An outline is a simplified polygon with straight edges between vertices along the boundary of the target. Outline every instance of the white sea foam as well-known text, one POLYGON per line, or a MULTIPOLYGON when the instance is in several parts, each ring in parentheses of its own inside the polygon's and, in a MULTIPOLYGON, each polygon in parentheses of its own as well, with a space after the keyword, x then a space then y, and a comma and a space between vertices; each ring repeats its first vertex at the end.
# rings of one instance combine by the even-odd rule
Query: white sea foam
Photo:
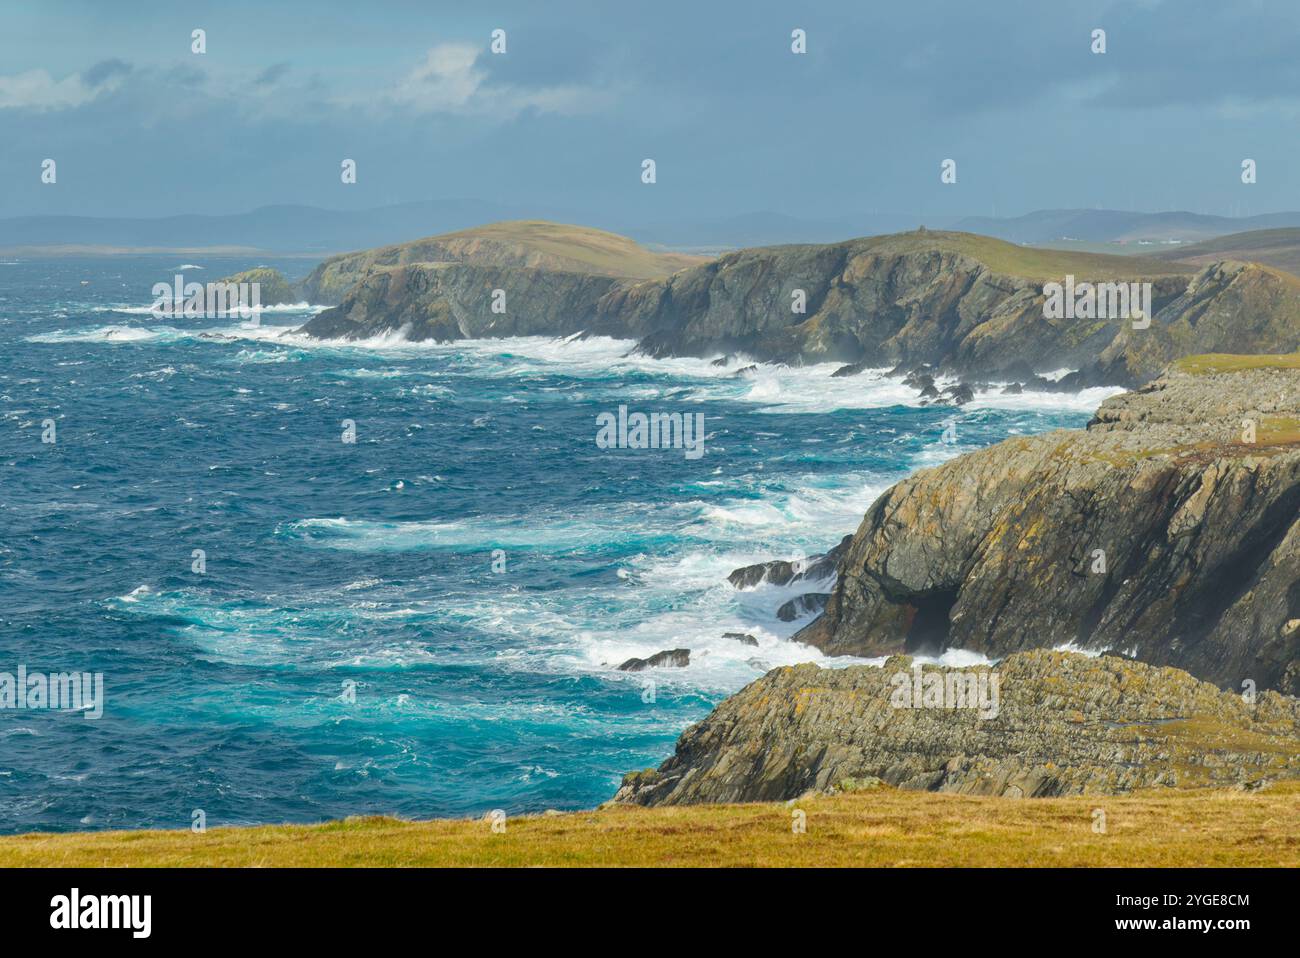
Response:
POLYGON ((1091 658, 1095 658, 1100 656, 1110 648, 1096 649, 1081 647, 1072 642, 1068 642, 1063 644, 1053 647, 1053 651, 1062 651, 1080 654, 1091 658))
MULTIPOLYGON (((305 301, 294 304, 270 304, 247 308, 237 307, 230 308, 229 313, 231 317, 251 316, 255 314, 294 314, 313 315, 328 307, 313 305, 305 301)), ((91 311, 117 313, 128 315, 158 317, 158 308, 156 304, 144 305, 120 305, 94 307, 91 311)), ((225 318, 216 315, 210 316, 201 314, 193 317, 178 315, 162 317, 172 319, 204 319, 225 318)))
MULTIPOLYGON (((764 491, 762 499, 738 496, 651 505, 628 503, 561 515, 479 517, 449 522, 384 522, 338 518, 307 519, 287 525, 281 532, 302 537, 314 546, 372 552, 436 549, 482 552, 485 568, 492 548, 558 551, 611 547, 634 551, 618 571, 619 586, 603 582, 551 592, 497 588, 461 592, 403 604, 387 614, 455 621, 493 638, 492 661, 500 667, 527 671, 592 673, 620 681, 644 681, 722 692, 730 691, 773 666, 809 661, 830 665, 848 664, 852 659, 832 659, 789 639, 810 617, 784 623, 775 616, 780 605, 803 592, 828 590, 834 580, 737 590, 725 579, 734 568, 779 557, 795 559, 826 549, 858 524, 865 509, 888 484, 888 477, 853 473, 786 477, 783 488, 764 491), (690 668, 630 674, 613 671, 624 660, 678 647, 692 649, 690 668), (726 631, 754 635, 757 647, 723 636, 726 631), (649 539, 636 552, 639 534, 649 539)), ((755 479, 721 480, 737 493, 753 493, 755 479)), ((470 661, 480 661, 485 652, 464 652, 470 661)))
MULTIPOLYGON (((383 521, 349 517, 312 517, 285 524, 277 531, 315 548, 375 553, 428 550, 480 553, 486 569, 492 548, 549 553, 611 549, 632 553, 612 577, 551 592, 500 587, 448 592, 444 583, 387 585, 367 579, 350 584, 342 603, 338 591, 295 598, 291 614, 270 600, 264 606, 216 604, 200 595, 131 594, 116 601, 154 614, 161 608, 190 622, 182 630, 211 657, 253 665, 398 668, 425 661, 488 663, 507 669, 600 675, 611 680, 728 692, 770 667, 808 661, 837 666, 851 663, 791 640, 811 616, 784 623, 775 614, 782 603, 809 591, 828 591, 831 581, 735 590, 725 578, 734 568, 775 558, 795 559, 829 548, 856 526, 879 493, 912 469, 946 460, 970 447, 938 442, 917 449, 901 434, 899 449, 912 448, 912 458, 888 473, 724 476, 716 471, 698 482, 701 498, 651 503, 594 504, 586 511, 441 520, 383 521), (691 667, 630 674, 613 671, 620 661, 678 647, 692 649, 691 667), (435 654, 416 637, 427 624, 447 622, 489 638, 435 654), (410 624, 399 640, 339 626, 350 618, 410 624), (757 646, 722 637, 727 631, 753 635, 757 646)), ((808 413, 919 404, 917 392, 879 370, 834 379, 835 363, 800 367, 762 365, 743 377, 706 359, 654 359, 633 354, 630 340, 527 338, 411 344, 399 331, 361 342, 319 341, 280 326, 226 325, 199 331, 152 325, 124 334, 150 338, 229 337, 237 362, 283 362, 322 349, 358 354, 358 364, 338 375, 383 380, 464 370, 477 378, 519 379, 521 392, 537 395, 536 377, 555 374, 577 381, 580 388, 555 392, 585 398, 605 389, 628 395, 630 374, 647 377, 630 385, 646 400, 667 396, 687 402, 729 400, 750 403, 760 411, 808 413)), ((983 408, 1050 409, 1093 408, 1109 390, 1073 394, 981 394, 974 404, 949 412, 958 422, 983 408)), ((122 342, 123 326, 43 334, 43 341, 122 342)), ((986 660, 972 653, 949 652, 939 660, 954 665, 986 660)))
MULTIPOLYGON (((662 398, 665 389, 681 390, 674 398, 686 401, 731 400, 759 404, 761 412, 824 413, 842 409, 863 409, 922 405, 919 391, 890 376, 887 368, 869 369, 855 376, 833 377, 841 363, 804 365, 758 364, 735 358, 726 368, 713 365, 713 358, 654 358, 636 353, 636 341, 599 337, 584 338, 518 337, 456 341, 451 343, 409 342, 403 329, 360 340, 318 340, 294 333, 281 337, 301 346, 329 346, 370 351, 472 358, 484 367, 476 372, 502 378, 517 378, 550 373, 573 379, 615 382, 620 396, 633 399, 662 398), (663 386, 651 383, 632 386, 618 381, 619 377, 633 372, 670 378, 677 381, 663 386), (739 376, 737 370, 750 364, 757 368, 739 376)), ((1002 384, 995 383, 962 409, 1093 410, 1103 400, 1124 390, 1104 386, 1069 394, 1029 390, 1016 395, 1001 393, 1002 384)), ((957 383, 957 378, 938 378, 939 388, 957 383)), ((1056 380, 1070 371, 1062 369, 1047 376, 1056 380)))
POLYGON ((161 339, 169 336, 177 338, 183 335, 180 331, 161 326, 148 329, 125 326, 104 326, 69 330, 56 330, 27 337, 27 342, 50 343, 97 342, 118 343, 140 342, 161 339))
MULTIPOLYGON (((737 376, 742 359, 720 368, 709 358, 654 358, 635 353, 636 341, 597 337, 586 338, 522 337, 468 340, 445 343, 409 341, 405 327, 360 340, 317 339, 295 331, 296 327, 246 323, 185 331, 163 326, 144 329, 119 326, 57 331, 30 337, 29 342, 122 342, 199 337, 270 342, 302 349, 345 350, 413 359, 425 356, 440 360, 440 367, 467 363, 477 377, 515 379, 557 374, 615 392, 625 401, 671 398, 682 403, 726 400, 757 404, 759 412, 816 414, 841 410, 923 405, 919 392, 881 368, 865 370, 856 376, 834 377, 837 362, 808 365, 754 364, 755 369, 737 376), (667 381, 630 384, 621 381, 629 372, 661 378, 667 381)), ((1019 394, 1006 394, 997 383, 963 407, 947 407, 954 415, 984 409, 1091 411, 1107 398, 1124 390, 1103 386, 1067 393, 1026 390, 1019 394)), ((358 370, 343 374, 391 378, 427 372, 415 365, 373 372, 358 370)), ((316 313, 326 307, 304 305, 265 307, 263 312, 316 313)), ((151 307, 125 307, 112 311, 148 314, 151 307)), ((941 389, 958 381, 940 377, 935 381, 941 389)), ((1059 378, 1070 370, 1057 370, 1045 378, 1059 378)), ((576 399, 588 398, 585 392, 568 392, 576 399)))

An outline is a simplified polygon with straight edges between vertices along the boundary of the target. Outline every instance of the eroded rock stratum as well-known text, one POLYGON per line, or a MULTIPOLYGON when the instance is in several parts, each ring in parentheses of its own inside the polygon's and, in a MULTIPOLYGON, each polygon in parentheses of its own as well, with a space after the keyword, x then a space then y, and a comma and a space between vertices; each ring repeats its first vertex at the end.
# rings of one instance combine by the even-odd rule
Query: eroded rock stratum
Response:
MULTIPOLYGON (((722 702, 703 722, 688 729, 679 739, 675 754, 657 769, 627 775, 615 800, 646 805, 788 800, 812 790, 860 789, 879 781, 899 788, 1020 797, 1121 793, 1148 787, 1258 787, 1270 781, 1300 776, 1300 700, 1270 692, 1251 697, 1223 691, 1180 670, 1157 667, 1111 655, 1097 657, 1043 650, 1013 654, 997 664, 964 671, 999 678, 996 715, 988 716, 973 708, 897 707, 898 674, 909 680, 915 675, 910 657, 894 656, 883 665, 825 669, 810 664, 776 669, 722 702)), ((923 674, 950 672, 929 666, 923 674)))
POLYGON ((830 653, 870 656, 961 647, 998 658, 1024 649, 1070 646, 1093 650, 1118 649, 1147 663, 1176 666, 1222 687, 1240 691, 1244 683, 1294 694, 1300 692, 1300 369, 1269 365, 1267 357, 1212 358, 1189 358, 1143 389, 1106 400, 1086 430, 1061 430, 1034 437, 1009 440, 917 474, 891 488, 874 503, 839 561, 837 584, 823 614, 794 637, 830 653))

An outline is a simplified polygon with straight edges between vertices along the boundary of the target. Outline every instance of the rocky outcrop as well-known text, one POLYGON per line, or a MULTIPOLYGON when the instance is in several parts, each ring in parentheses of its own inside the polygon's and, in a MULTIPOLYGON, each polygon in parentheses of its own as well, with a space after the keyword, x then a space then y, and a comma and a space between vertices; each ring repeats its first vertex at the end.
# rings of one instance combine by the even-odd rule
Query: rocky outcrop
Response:
POLYGON ((1300 349, 1300 277, 1261 264, 1226 261, 1207 265, 1194 276, 1182 293, 1157 312, 1149 329, 1122 328, 1114 341, 1100 355, 1098 366, 1109 380, 1123 382, 1146 382, 1179 357, 1209 353, 1285 353, 1300 349))
POLYGON ((830 593, 805 593, 790 600, 778 607, 776 615, 779 620, 785 622, 791 622, 803 616, 822 611, 830 597, 830 593))
POLYGON ((638 672, 650 668, 683 668, 690 665, 690 649, 674 649, 661 651, 652 655, 645 659, 639 658, 631 658, 616 667, 619 671, 638 672))
POLYGON ((268 267, 257 267, 224 278, 219 282, 237 284, 245 283, 258 285, 258 302, 263 306, 282 305, 293 305, 306 300, 300 289, 294 284, 289 282, 278 270, 268 267))
POLYGON ((1148 387, 1105 401, 1086 431, 1060 430, 1031 438, 1015 438, 919 473, 887 490, 870 508, 839 563, 838 578, 824 613, 793 637, 829 653, 870 656, 961 648, 999 657, 1025 649, 1071 645, 1088 649, 1121 649, 1148 663, 1177 666, 1225 688, 1259 687, 1300 694, 1300 369, 1295 357, 1210 357, 1182 361, 1148 387))
POLYGON ((673 756, 658 768, 626 776, 615 801, 652 805, 789 800, 813 790, 857 789, 881 781, 898 788, 1019 797, 1117 794, 1148 787, 1256 787, 1267 781, 1300 777, 1300 700, 1267 692, 1249 701, 1172 668, 1160 668, 1110 655, 1093 658, 1065 652, 1036 651, 1012 654, 996 666, 962 670, 915 667, 910 657, 894 656, 883 665, 825 669, 812 665, 778 668, 721 703, 705 720, 682 733, 673 756), (996 691, 996 708, 948 707, 913 691, 917 688, 958 688, 957 677, 996 691))
POLYGON ((500 269, 522 269, 612 277, 633 281, 658 278, 703 261, 701 257, 651 251, 625 237, 592 228, 537 221, 509 221, 375 249, 339 255, 326 259, 303 281, 302 288, 312 303, 338 304, 358 282, 383 269, 421 264, 452 263, 500 269))
POLYGON ((412 264, 369 273, 350 290, 342 305, 321 312, 302 328, 313 337, 356 340, 399 331, 410 341, 450 341, 466 338, 568 334, 582 331, 585 317, 591 317, 597 301, 619 281, 607 276, 539 269, 478 266, 454 263, 412 264))
POLYGON ((734 570, 728 577, 728 581, 737 589, 750 589, 762 584, 782 586, 801 581, 818 582, 834 576, 840 558, 851 542, 852 536, 847 534, 837 545, 826 553, 818 554, 794 561, 776 560, 758 563, 734 570))

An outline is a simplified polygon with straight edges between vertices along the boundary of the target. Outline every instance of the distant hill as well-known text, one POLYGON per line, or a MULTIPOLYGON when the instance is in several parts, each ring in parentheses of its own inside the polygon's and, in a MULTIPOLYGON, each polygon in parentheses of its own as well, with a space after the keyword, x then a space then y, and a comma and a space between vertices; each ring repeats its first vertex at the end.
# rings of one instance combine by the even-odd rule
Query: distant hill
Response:
POLYGON ((1280 228, 1236 233, 1154 254, 1154 258, 1200 266, 1226 259, 1233 259, 1261 263, 1300 276, 1300 228, 1280 228))
MULTIPOLYGON (((0 219, 0 250, 27 254, 116 253, 158 250, 233 248, 268 252, 324 255, 397 244, 493 222, 543 219, 557 222, 592 221, 583 211, 465 199, 406 203, 365 210, 339 211, 299 205, 278 205, 224 215, 184 215, 148 218, 114 218, 71 216, 28 216, 0 219)), ((1193 243, 1247 230, 1300 228, 1300 213, 1286 212, 1235 219, 1184 212, 1137 212, 1079 209, 1037 211, 1012 218, 943 216, 849 211, 829 218, 803 217, 765 210, 711 218, 621 222, 601 218, 600 225, 645 244, 712 253, 741 248, 797 243, 828 243, 913 230, 922 225, 935 229, 977 233, 1024 245, 1063 245, 1138 252, 1170 242, 1193 243)))
POLYGON ((516 207, 470 199, 411 203, 357 211, 337 211, 299 205, 266 206, 247 212, 213 216, 191 214, 154 218, 111 218, 68 216, 30 216, 0 219, 0 249, 32 251, 32 247, 100 247, 102 253, 165 249, 231 247, 272 251, 326 254, 396 243, 492 221, 551 215, 547 209, 516 207))
POLYGON ((1184 212, 1131 212, 1112 210, 1075 209, 1038 211, 1012 218, 967 217, 958 221, 953 229, 995 236, 1012 242, 1036 244, 1070 240, 1093 242, 1133 242, 1171 240, 1194 242, 1245 230, 1300 227, 1300 212, 1284 212, 1240 218, 1234 218, 1184 212))

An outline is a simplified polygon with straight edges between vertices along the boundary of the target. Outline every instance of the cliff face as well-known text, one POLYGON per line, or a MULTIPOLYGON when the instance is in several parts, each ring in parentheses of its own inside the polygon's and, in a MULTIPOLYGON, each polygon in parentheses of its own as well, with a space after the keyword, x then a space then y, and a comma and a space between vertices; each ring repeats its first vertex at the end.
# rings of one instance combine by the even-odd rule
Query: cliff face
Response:
MULTIPOLYGON (((1143 787, 1249 786, 1268 780, 1300 777, 1300 700, 1265 692, 1251 703, 1172 668, 1159 668, 1110 656, 1091 658, 1071 653, 1039 651, 1014 654, 997 665, 999 704, 996 716, 982 718, 974 709, 899 706, 898 688, 916 677, 910 658, 898 656, 877 667, 822 669, 810 664, 776 669, 724 701, 707 718, 681 735, 674 755, 655 770, 627 775, 615 800, 646 805, 789 800, 808 791, 869 788, 875 780, 907 789, 1025 797, 1120 793, 1143 787)), ((950 671, 927 666, 921 674, 945 676, 950 671)), ((991 679, 991 669, 962 670, 991 679)))
POLYGON ((579 227, 527 221, 501 224, 325 260, 301 285, 295 298, 340 305, 302 328, 311 336, 364 338, 405 328, 410 339, 454 339, 472 335, 568 335, 583 332, 638 340, 642 351, 655 356, 742 354, 763 361, 865 363, 880 366, 929 364, 972 377, 1022 379, 1034 371, 1071 367, 1083 370, 1081 383, 1139 384, 1180 356, 1221 350, 1273 352, 1300 348, 1300 280, 1267 266, 1228 262, 1212 264, 1192 275, 1188 266, 1144 259, 1025 248, 970 234, 921 231, 827 245, 783 246, 740 251, 712 260, 649 251, 623 237, 579 227), (1150 283, 1152 319, 1147 329, 1134 329, 1132 318, 1046 317, 1044 286, 1069 276, 1077 283, 1150 283), (507 290, 507 312, 481 321, 470 320, 494 288, 507 290))
POLYGON ((510 335, 520 328, 551 336, 584 332, 638 340, 642 351, 655 356, 741 353, 762 361, 930 365, 988 378, 1067 366, 1085 369, 1088 381, 1141 382, 1171 356, 1228 347, 1229 325, 1205 316, 1249 315, 1260 348, 1291 348, 1290 289, 1280 274, 1256 266, 1208 268, 1189 285, 1190 267, 1150 260, 1025 248, 970 234, 921 231, 838 243, 743 250, 712 260, 651 252, 610 233, 545 223, 510 223, 333 258, 322 263, 302 284, 302 295, 314 302, 338 302, 342 312, 315 319, 303 328, 309 335, 366 337, 405 327, 413 339, 469 336, 448 318, 465 315, 473 299, 464 293, 491 270, 497 288, 507 289, 515 318, 477 325, 487 335, 510 335), (1043 286, 1069 277, 1078 282, 1149 282, 1155 322, 1150 330, 1134 331, 1129 318, 1047 318, 1043 286), (438 283, 411 285, 409 271, 436 265, 466 273, 442 273, 438 283), (556 273, 550 284, 528 274, 512 279, 512 274, 556 273), (583 276, 611 280, 603 285, 577 282, 583 276))
POLYGON ((1300 349, 1300 278, 1258 263, 1224 261, 1208 265, 1199 271, 1178 296, 1159 309, 1150 328, 1140 331, 1124 325, 1112 343, 1101 353, 1100 362, 1114 381, 1146 382, 1179 357, 1207 353, 1262 353, 1289 352, 1300 349))
POLYGON ((562 335, 581 331, 581 318, 590 315, 596 302, 618 282, 613 277, 528 268, 483 267, 454 263, 431 263, 384 269, 370 273, 349 291, 343 304, 318 314, 303 329, 311 335, 323 338, 357 339, 400 330, 412 341, 533 335, 562 335))
POLYGON ((1202 360, 1188 361, 1142 390, 1105 401, 1086 431, 1061 431, 1005 442, 917 474, 891 488, 872 505, 840 562, 838 580, 824 613, 794 637, 831 653, 867 656, 960 647, 998 657, 1023 649, 1073 645, 1093 649, 1119 648, 1149 663, 1174 665, 1222 686, 1239 690, 1243 682, 1300 694, 1300 368, 1270 368, 1268 358, 1226 358, 1227 373, 1202 360))
MULTIPOLYGON (((591 332, 642 339, 641 348, 652 355, 709 355, 719 352, 741 352, 768 362, 870 361, 877 366, 928 363, 958 371, 990 375, 1024 364, 1036 369, 1091 366, 1124 326, 1125 320, 1045 319, 1042 284, 1077 270, 1079 281, 1143 277, 1144 261, 1027 250, 968 234, 916 233, 822 246, 776 247, 741 251, 659 281, 618 288, 601 301, 591 332), (802 290, 805 312, 794 311, 797 293, 802 290)), ((1185 275, 1153 275, 1152 305, 1157 308, 1178 296, 1186 285, 1185 275)))

